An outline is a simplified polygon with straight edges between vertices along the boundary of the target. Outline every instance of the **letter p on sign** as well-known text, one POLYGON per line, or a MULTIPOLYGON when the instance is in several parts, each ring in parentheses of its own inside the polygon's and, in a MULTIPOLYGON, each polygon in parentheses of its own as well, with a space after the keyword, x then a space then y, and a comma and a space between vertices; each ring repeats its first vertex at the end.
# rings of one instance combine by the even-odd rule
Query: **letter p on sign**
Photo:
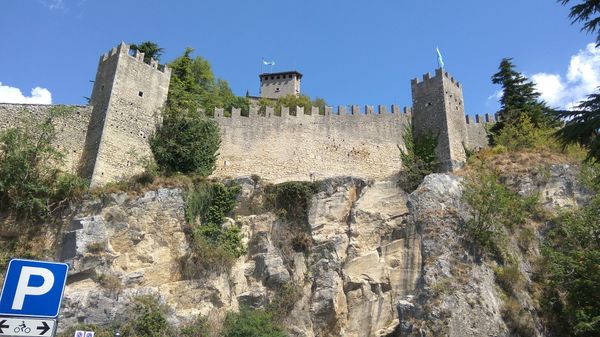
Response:
POLYGON ((61 263, 47 262, 15 259, 10 261, 4 284, 0 298, 0 315, 26 316, 39 317, 49 317, 53 318, 58 316, 68 270, 68 265, 61 263))

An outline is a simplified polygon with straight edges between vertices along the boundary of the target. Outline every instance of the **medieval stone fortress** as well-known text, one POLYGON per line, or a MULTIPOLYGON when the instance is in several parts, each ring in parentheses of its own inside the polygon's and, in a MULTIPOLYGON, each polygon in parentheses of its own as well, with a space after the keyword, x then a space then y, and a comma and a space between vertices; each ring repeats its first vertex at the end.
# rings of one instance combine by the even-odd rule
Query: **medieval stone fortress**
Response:
MULTIPOLYGON (((440 67, 436 72, 411 81, 412 95, 412 108, 377 106, 327 108, 321 115, 316 106, 306 111, 301 106, 293 110, 283 108, 279 117, 271 107, 259 115, 259 107, 251 107, 248 116, 242 116, 240 108, 226 114, 221 108, 214 111, 214 117, 221 129, 222 141, 214 177, 227 177, 256 174, 268 181, 305 180, 345 175, 386 180, 401 170, 400 149, 404 148, 403 133, 411 122, 415 138, 431 133, 438 136, 437 155, 444 170, 451 171, 461 167, 466 159, 465 149, 477 149, 487 145, 485 123, 495 121, 487 114, 484 121, 477 115, 474 120, 465 116, 462 85, 440 67)), ((167 98, 171 72, 169 68, 151 60, 149 64, 144 62, 144 54, 130 49, 124 42, 100 57, 90 104, 71 106, 68 116, 55 120, 58 136, 56 145, 65 155, 65 169, 79 174, 89 180, 93 187, 127 178, 144 170, 144 159, 152 156, 148 140, 161 121, 161 110, 167 98)), ((261 97, 274 99, 289 94, 299 95, 302 73, 292 72, 261 74, 261 97)), ((46 116, 52 106, 44 105, 0 104, 0 129, 19 126, 29 110, 37 119, 46 116)))

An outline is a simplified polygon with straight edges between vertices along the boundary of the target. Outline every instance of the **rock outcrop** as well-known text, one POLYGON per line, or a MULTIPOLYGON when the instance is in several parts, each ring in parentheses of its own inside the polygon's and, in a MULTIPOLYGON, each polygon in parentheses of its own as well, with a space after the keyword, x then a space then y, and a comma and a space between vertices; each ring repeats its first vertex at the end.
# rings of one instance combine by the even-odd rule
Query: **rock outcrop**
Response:
MULTIPOLYGON (((235 261, 231 270, 190 270, 197 267, 189 262, 189 226, 185 221, 183 192, 176 188, 163 188, 133 197, 123 193, 85 202, 70 223, 56 254, 72 265, 60 319, 62 328, 81 323, 110 324, 122 318, 134 297, 152 294, 170 309, 168 320, 174 324, 184 324, 202 315, 214 322, 221 321, 227 312, 245 306, 255 308, 265 307, 277 299, 282 289, 293 289, 294 296, 284 323, 292 336, 510 336, 511 332, 502 315, 503 297, 496 281, 493 266, 478 259, 464 244, 459 226, 470 217, 468 209, 462 200, 463 178, 448 174, 431 174, 416 191, 408 195, 390 181, 370 181, 349 177, 332 178, 322 182, 309 207, 308 224, 304 230, 310 242, 309 249, 296 251, 290 247, 286 232, 291 225, 272 212, 263 210, 263 186, 249 178, 236 179, 243 189, 236 209, 228 224, 240 226, 248 253, 235 261)), ((545 208, 571 207, 586 200, 586 192, 577 185, 572 166, 554 165, 542 180, 537 176, 518 176, 507 181, 521 193, 539 192, 545 208)), ((542 336, 542 329, 531 296, 524 291, 517 298, 532 320, 536 335, 542 336)), ((531 271, 528 257, 522 256, 521 271, 527 279, 531 271)))

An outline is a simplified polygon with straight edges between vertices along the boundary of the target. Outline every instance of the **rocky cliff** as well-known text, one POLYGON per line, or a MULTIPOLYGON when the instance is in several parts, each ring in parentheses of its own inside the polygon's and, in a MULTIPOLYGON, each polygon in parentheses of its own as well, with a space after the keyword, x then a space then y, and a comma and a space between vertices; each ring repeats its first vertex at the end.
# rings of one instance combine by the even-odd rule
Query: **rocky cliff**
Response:
MULTIPOLYGON (((511 330, 502 315, 504 297, 496 282, 493 265, 482 261, 465 246, 459 226, 470 217, 468 207, 462 200, 463 178, 448 174, 434 174, 427 177, 416 191, 408 195, 390 181, 370 181, 349 177, 334 178, 322 181, 311 201, 308 214, 307 243, 305 249, 290 249, 289 226, 280 215, 261 207, 264 187, 250 178, 235 179, 241 188, 238 204, 227 226, 240 226, 248 253, 236 260, 231 270, 203 269, 190 262, 189 228, 185 220, 184 192, 177 188, 162 188, 131 196, 126 193, 115 193, 81 203, 63 229, 55 247, 58 258, 72 264, 60 319, 61 328, 83 323, 107 325, 121 320, 133 298, 142 295, 155 295, 169 310, 168 320, 175 325, 191 321, 200 315, 217 325, 229 310, 238 310, 240 306, 263 307, 281 299, 290 302, 284 320, 291 336, 511 336, 511 330)), ((548 209, 573 206, 585 200, 587 194, 576 183, 576 169, 567 165, 552 165, 544 175, 526 173, 510 178, 508 183, 521 193, 540 192, 542 205, 548 209)), ((523 290, 516 296, 535 329, 533 335, 546 336, 529 291, 523 290)), ((530 261, 538 254, 535 246, 522 252, 512 243, 519 252, 521 272, 528 281, 532 271, 530 261)))

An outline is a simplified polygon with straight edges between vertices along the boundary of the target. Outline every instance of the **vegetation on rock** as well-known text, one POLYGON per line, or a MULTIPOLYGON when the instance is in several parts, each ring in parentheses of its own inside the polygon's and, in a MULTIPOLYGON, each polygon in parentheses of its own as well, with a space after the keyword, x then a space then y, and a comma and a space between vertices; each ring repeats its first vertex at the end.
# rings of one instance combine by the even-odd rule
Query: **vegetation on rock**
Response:
POLYGON ((56 137, 56 131, 53 123, 54 119, 65 115, 71 110, 61 105, 50 109, 49 115, 39 122, 33 116, 26 121, 24 127, 8 129, 0 132, 0 211, 10 211, 20 218, 33 221, 43 219, 66 206, 68 202, 83 195, 87 189, 87 183, 81 178, 72 174, 66 173, 57 168, 62 162, 64 156, 53 144, 56 137))
POLYGON ((402 169, 400 172, 398 184, 405 191, 409 193, 415 190, 421 183, 425 176, 437 171, 439 167, 439 163, 437 159, 435 150, 438 143, 438 139, 437 135, 427 135, 416 140, 414 139, 411 126, 404 128, 403 137, 406 150, 400 149, 400 154, 402 162, 402 169))

